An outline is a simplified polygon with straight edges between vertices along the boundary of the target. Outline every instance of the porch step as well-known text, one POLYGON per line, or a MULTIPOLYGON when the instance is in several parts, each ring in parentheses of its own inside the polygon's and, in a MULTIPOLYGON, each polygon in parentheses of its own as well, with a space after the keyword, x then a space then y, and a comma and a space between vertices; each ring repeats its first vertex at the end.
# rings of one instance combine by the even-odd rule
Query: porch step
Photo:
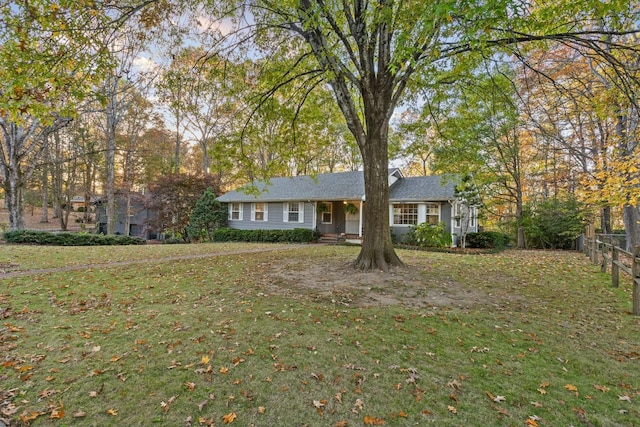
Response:
POLYGON ((323 234, 318 241, 320 243, 331 244, 335 244, 340 242, 339 235, 335 233, 326 233, 328 234, 323 234))

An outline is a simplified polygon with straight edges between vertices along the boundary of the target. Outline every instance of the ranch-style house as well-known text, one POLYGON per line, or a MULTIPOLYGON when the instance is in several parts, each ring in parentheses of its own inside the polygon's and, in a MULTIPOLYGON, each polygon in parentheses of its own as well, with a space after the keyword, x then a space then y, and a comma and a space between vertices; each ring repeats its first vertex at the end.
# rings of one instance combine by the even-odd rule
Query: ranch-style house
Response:
MULTIPOLYGON (((317 229, 322 235, 358 241, 363 237, 362 211, 366 201, 364 186, 364 176, 362 171, 320 174, 314 177, 304 176, 273 178, 267 181, 257 181, 218 197, 219 201, 228 204, 228 226, 237 229, 289 229, 298 228, 317 229)), ((476 208, 467 209, 455 196, 455 183, 443 180, 441 176, 404 177, 398 168, 389 169, 388 179, 390 190, 390 224, 392 233, 399 237, 408 232, 411 226, 427 222, 433 224, 444 222, 447 231, 452 234, 454 245, 464 226, 467 232, 477 232, 476 208)))

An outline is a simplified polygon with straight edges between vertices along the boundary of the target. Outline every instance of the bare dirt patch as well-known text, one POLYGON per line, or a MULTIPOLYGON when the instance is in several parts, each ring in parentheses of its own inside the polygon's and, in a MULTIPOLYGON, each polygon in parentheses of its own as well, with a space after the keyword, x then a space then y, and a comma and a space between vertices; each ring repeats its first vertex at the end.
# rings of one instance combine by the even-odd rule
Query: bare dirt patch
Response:
POLYGON ((283 288, 290 292, 302 294, 316 301, 330 301, 336 304, 355 307, 402 305, 412 307, 457 307, 461 308, 484 307, 498 307, 512 303, 520 297, 506 294, 499 295, 452 280, 442 280, 438 277, 431 276, 424 265, 408 265, 404 268, 396 268, 386 274, 382 272, 364 272, 355 270, 342 259, 324 259, 322 263, 307 263, 300 265, 299 260, 281 261, 265 272, 272 287, 283 288))

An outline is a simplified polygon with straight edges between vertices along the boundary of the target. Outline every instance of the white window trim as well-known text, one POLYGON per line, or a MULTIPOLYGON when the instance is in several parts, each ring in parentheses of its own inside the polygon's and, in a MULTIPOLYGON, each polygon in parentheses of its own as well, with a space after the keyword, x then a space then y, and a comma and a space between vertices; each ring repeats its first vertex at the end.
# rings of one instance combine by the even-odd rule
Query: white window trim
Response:
POLYGON ((321 213, 321 223, 324 224, 332 224, 333 222, 333 204, 332 202, 328 202, 324 204, 328 207, 328 210, 324 212, 321 213), (324 219, 324 215, 328 213, 330 216, 330 220, 329 222, 325 222, 324 219))
POLYGON ((243 203, 233 202, 234 203, 229 203, 228 208, 229 209, 228 220, 238 221, 242 221, 243 219, 243 203), (239 206, 239 210, 236 212, 239 212, 239 218, 235 219, 232 217, 233 213, 233 207, 235 203, 239 206))
MULTIPOLYGON (((291 204, 296 203, 298 206, 298 223, 303 223, 304 221, 304 202, 295 202, 289 203, 287 202, 283 204, 283 222, 288 223, 290 222, 289 219, 289 209, 291 204)), ((295 222, 296 221, 291 221, 291 222, 295 222)))
POLYGON ((418 210, 417 215, 417 220, 416 218, 417 223, 415 225, 421 224, 421 205, 417 203, 403 202, 395 202, 390 204, 390 226, 406 227, 410 227, 414 224, 401 224, 395 223, 394 205, 416 205, 418 210))
POLYGON ((268 221, 268 203, 267 203, 261 202, 263 203, 252 203, 251 206, 251 221, 265 222, 268 221), (261 220, 256 220, 256 205, 258 204, 262 204, 263 206, 263 219, 261 220))

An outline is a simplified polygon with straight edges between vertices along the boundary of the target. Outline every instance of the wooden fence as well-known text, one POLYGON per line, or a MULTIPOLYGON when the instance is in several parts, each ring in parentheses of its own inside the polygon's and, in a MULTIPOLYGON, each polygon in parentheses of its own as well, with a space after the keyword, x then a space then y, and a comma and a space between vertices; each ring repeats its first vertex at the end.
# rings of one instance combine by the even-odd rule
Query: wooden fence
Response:
POLYGON ((613 287, 618 287, 620 282, 620 272, 624 273, 628 275, 632 278, 633 288, 632 298, 633 304, 632 315, 640 315, 640 247, 635 247, 632 252, 627 251, 615 245, 612 240, 604 237, 595 236, 595 237, 585 239, 584 251, 590 258, 593 263, 601 266, 601 272, 607 272, 610 268, 613 287))

